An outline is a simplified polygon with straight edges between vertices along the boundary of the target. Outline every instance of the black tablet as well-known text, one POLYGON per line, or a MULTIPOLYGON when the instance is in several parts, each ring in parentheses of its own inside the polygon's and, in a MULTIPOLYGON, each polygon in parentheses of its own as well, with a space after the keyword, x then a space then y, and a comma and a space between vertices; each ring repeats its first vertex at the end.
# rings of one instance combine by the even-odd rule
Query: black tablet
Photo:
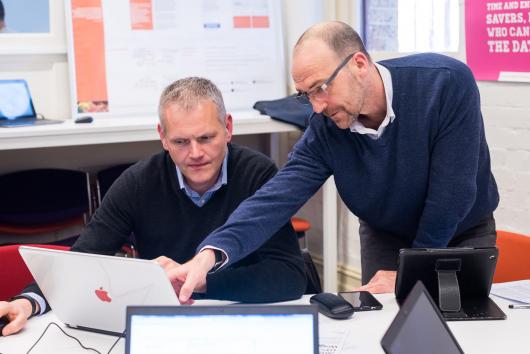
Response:
POLYGON ((401 304, 419 279, 424 284, 429 293, 442 311, 444 318, 451 320, 496 319, 503 319, 507 317, 488 296, 491 286, 498 256, 498 251, 496 247, 487 248, 453 248, 431 249, 400 249, 396 286, 396 298, 401 304), (460 292, 461 311, 445 311, 442 302, 448 298, 440 299, 441 285, 445 279, 451 278, 450 272, 454 277, 452 286, 443 295, 452 295, 456 292, 460 292), (439 271, 446 273, 440 276, 439 271))
POLYGON ((401 354, 420 353, 443 354, 457 354, 464 353, 442 317, 440 312, 422 283, 418 281, 404 301, 399 311, 381 340, 381 344, 386 354, 401 354))

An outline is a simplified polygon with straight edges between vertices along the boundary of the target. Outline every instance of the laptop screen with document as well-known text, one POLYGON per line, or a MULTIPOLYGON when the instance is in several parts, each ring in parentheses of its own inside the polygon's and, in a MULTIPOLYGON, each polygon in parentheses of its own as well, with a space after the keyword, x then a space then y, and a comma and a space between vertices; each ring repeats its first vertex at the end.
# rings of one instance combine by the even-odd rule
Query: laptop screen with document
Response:
POLYGON ((263 354, 267 353, 318 354, 318 328, 317 311, 313 306, 303 305, 294 306, 288 305, 270 306, 252 305, 195 306, 161 307, 142 307, 127 307, 126 354, 169 353, 179 352, 190 353, 263 354))

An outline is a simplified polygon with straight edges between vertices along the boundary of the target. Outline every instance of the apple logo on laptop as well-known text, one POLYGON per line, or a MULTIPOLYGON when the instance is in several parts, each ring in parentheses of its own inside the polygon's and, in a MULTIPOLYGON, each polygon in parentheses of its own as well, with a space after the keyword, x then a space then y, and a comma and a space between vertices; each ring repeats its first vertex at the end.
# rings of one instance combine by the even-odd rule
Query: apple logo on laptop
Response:
POLYGON ((112 300, 107 291, 103 289, 103 287, 98 288, 100 289, 95 290, 95 293, 96 295, 101 301, 110 303, 112 300))

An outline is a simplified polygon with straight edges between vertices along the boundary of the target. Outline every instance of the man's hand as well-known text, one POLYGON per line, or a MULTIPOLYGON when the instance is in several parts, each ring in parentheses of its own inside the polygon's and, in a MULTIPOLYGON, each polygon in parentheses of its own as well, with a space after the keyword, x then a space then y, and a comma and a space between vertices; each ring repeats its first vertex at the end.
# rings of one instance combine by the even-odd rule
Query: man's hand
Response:
POLYGON ((368 283, 354 290, 355 291, 368 291, 373 294, 386 293, 391 293, 395 291, 395 286, 397 271, 392 271, 380 270, 376 272, 376 273, 368 283))
POLYGON ((170 269, 175 268, 181 266, 181 264, 168 257, 164 256, 160 256, 155 259, 154 258, 154 262, 160 265, 166 272, 167 273, 170 269))
POLYGON ((3 328, 2 333, 3 336, 7 336, 18 332, 25 326, 28 319, 31 315, 32 308, 31 304, 29 300, 23 299, 17 299, 10 302, 0 301, 0 317, 7 317, 10 322, 3 328))
MULTIPOLYGON (((170 275, 170 270, 174 270, 180 268, 181 264, 168 257, 164 256, 160 256, 153 260, 153 261, 158 264, 163 268, 171 282, 176 294, 180 294, 183 282, 178 279, 173 279, 170 275)), ((193 299, 189 299, 189 300, 185 302, 180 303, 190 305, 194 303, 193 299)))
POLYGON ((179 297, 179 301, 184 304, 189 303, 191 295, 195 292, 206 292, 206 276, 215 264, 215 255, 213 249, 204 249, 189 261, 182 265, 177 267, 173 267, 166 271, 166 272, 174 287, 179 297))

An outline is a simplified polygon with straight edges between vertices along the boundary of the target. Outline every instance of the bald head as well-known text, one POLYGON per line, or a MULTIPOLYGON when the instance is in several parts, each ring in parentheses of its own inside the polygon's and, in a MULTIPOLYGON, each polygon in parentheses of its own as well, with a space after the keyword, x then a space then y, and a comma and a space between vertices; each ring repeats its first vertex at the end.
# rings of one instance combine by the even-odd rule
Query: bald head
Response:
POLYGON ((369 60, 370 58, 358 33, 350 26, 344 22, 336 21, 329 21, 314 25, 304 32, 295 45, 294 50, 295 52, 306 44, 315 40, 325 43, 332 51, 336 53, 339 58, 343 58, 355 52, 362 52, 369 60))

